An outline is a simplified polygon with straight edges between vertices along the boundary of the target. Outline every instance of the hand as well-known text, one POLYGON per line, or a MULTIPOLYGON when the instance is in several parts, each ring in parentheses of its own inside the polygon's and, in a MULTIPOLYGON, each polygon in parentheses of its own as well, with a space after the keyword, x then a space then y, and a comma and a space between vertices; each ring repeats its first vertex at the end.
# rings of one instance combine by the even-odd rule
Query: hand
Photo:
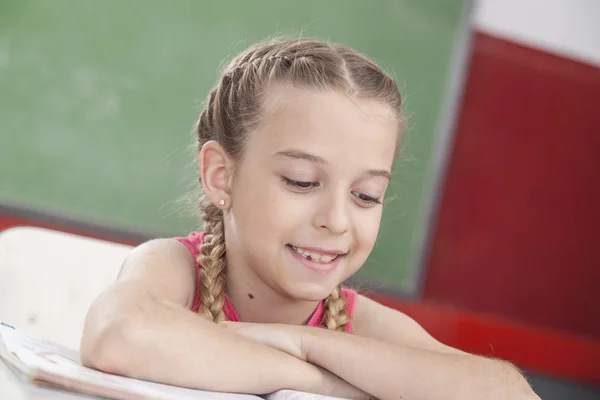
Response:
MULTIPOLYGON (((280 324, 259 324, 235 322, 224 322, 220 324, 225 328, 242 336, 286 353, 304 361, 308 361, 307 350, 303 344, 307 342, 302 338, 317 336, 318 328, 314 328, 303 326, 288 325, 280 324)), ((371 396, 340 378, 326 369, 316 366, 321 374, 319 381, 307 388, 298 388, 298 389, 323 395, 347 399, 358 400, 373 400, 371 396)))
POLYGON ((314 335, 310 328, 302 326, 287 325, 281 324, 260 324, 236 322, 225 322, 220 324, 225 328, 247 338, 284 352, 304 361, 307 361, 307 355, 303 346, 303 335, 309 334, 314 335))

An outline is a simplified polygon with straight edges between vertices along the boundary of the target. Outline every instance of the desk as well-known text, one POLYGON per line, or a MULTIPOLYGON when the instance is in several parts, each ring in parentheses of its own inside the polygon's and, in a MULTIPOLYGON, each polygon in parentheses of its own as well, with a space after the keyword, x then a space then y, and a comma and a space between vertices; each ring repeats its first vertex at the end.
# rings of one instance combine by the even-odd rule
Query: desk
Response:
POLYGON ((45 339, 73 349, 79 349, 85 317, 90 306, 96 297, 115 281, 123 261, 131 251, 131 247, 123 245, 35 227, 18 227, 0 232, 0 310, 0 319, 9 323, 25 334, 45 339), (35 252, 30 248, 35 243, 35 252))
POLYGON ((18 376, 4 361, 0 359, 0 399, 13 400, 102 400, 99 397, 77 394, 47 387, 38 386, 33 384, 18 376))

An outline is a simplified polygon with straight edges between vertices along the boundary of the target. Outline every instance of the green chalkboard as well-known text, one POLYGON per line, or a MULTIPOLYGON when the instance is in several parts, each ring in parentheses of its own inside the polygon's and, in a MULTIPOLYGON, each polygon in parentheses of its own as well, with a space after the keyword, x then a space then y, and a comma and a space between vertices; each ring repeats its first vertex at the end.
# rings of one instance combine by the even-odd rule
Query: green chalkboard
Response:
POLYGON ((378 246, 360 275, 411 290, 415 282, 416 238, 425 226, 424 207, 431 195, 430 161, 442 114, 448 105, 448 82, 466 21, 468 1, 452 0, 305 0, 301 1, 253 0, 202 1, 198 0, 151 1, 116 0, 17 0, 0 2, 0 202, 20 205, 50 213, 66 214, 82 220, 166 235, 184 234, 199 225, 193 216, 178 212, 176 200, 190 190, 196 180, 191 130, 200 105, 225 61, 252 43, 277 34, 313 36, 350 45, 370 56, 399 80, 411 128, 404 145, 405 162, 398 163, 390 195, 396 198, 386 205, 378 246))

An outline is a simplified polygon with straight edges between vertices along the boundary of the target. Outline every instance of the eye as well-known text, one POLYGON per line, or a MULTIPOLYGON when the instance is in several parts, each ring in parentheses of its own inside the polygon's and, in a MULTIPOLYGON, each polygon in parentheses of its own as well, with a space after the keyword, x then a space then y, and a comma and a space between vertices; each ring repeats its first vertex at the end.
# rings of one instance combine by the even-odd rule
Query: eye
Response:
POLYGON ((380 200, 374 197, 366 195, 366 194, 354 191, 350 192, 362 203, 366 205, 375 205, 382 204, 380 200))
POLYGON ((299 181, 290 179, 283 177, 284 181, 286 185, 293 188, 297 190, 304 191, 308 190, 314 187, 318 187, 319 186, 319 182, 304 181, 299 181))

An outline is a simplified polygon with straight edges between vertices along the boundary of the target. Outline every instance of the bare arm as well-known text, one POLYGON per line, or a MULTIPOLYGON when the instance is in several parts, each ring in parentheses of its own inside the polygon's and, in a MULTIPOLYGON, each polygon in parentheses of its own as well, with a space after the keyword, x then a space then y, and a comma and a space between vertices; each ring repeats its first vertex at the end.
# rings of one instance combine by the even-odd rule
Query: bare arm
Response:
POLYGON ((350 334, 309 327, 274 324, 269 325, 236 323, 228 324, 228 329, 249 338, 325 368, 355 386, 381 400, 404 399, 440 399, 539 400, 517 369, 507 362, 471 355, 445 345, 437 341, 413 320, 400 312, 388 308, 360 296, 357 302, 354 322, 355 334, 350 334))
POLYGON ((252 341, 228 331, 190 311, 195 289, 194 261, 185 247, 174 240, 157 240, 145 244, 134 250, 124 265, 117 282, 99 297, 90 308, 85 323, 81 347, 82 362, 90 367, 116 374, 181 386, 208 390, 262 394, 285 388, 313 392, 325 392, 332 395, 355 397, 364 397, 362 393, 337 377, 283 352, 252 341))
POLYGON ((355 335, 322 330, 316 331, 316 335, 303 335, 304 350, 308 360, 327 369, 360 388, 383 400, 400 398, 411 399, 507 399, 523 400, 539 399, 516 368, 507 362, 468 354, 438 342, 413 320, 400 312, 387 308, 364 297, 357 299, 355 335))

